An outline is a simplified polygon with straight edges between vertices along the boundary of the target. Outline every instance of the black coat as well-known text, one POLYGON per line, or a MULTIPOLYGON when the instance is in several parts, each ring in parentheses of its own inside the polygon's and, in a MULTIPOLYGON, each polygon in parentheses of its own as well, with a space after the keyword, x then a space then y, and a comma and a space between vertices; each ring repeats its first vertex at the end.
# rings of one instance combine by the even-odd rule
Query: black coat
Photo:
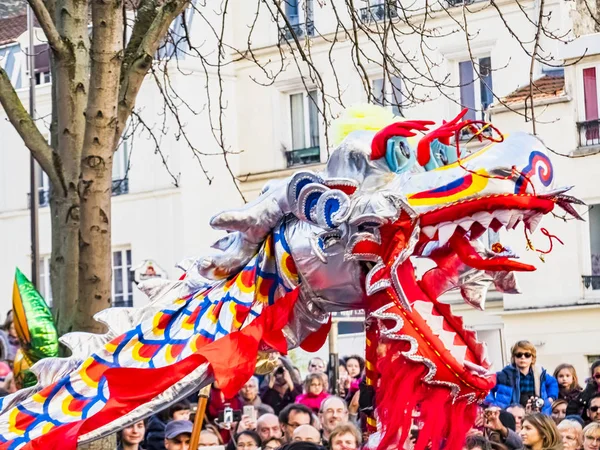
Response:
POLYGON ((145 446, 146 450, 165 450, 164 444, 166 423, 162 421, 158 414, 153 416, 151 416, 146 425, 145 446))
POLYGON ((580 415, 586 421, 588 420, 587 411, 591 399, 598 391, 598 387, 593 380, 588 382, 585 388, 581 393, 576 399, 569 402, 567 408, 566 415, 580 415))

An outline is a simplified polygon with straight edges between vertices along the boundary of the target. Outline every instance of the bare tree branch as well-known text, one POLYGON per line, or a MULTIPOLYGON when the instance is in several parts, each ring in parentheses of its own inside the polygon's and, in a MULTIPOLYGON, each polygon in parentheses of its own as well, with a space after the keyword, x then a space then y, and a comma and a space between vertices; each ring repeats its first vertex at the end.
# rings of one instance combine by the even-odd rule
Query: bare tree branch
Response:
POLYGON ((119 95, 118 112, 117 132, 122 131, 135 103, 141 85, 151 66, 156 52, 162 40, 165 36, 172 22, 183 10, 187 5, 190 0, 170 0, 161 6, 132 57, 128 61, 128 65, 121 77, 121 83, 119 95))
POLYGON ((29 113, 27 112, 13 87, 7 74, 1 66, 0 69, 0 102, 14 128, 19 134, 29 149, 36 160, 47 174, 53 184, 57 186, 61 186, 61 181, 58 173, 59 165, 55 165, 55 160, 53 152, 47 141, 36 126, 29 113))
MULTIPOLYGON (((62 58, 66 57, 68 53, 67 48, 63 40, 55 26, 50 13, 44 4, 42 0, 27 0, 32 9, 47 39, 50 46, 54 51, 55 56, 58 58, 62 58)), ((33 48, 28 51, 32 52, 33 48)))

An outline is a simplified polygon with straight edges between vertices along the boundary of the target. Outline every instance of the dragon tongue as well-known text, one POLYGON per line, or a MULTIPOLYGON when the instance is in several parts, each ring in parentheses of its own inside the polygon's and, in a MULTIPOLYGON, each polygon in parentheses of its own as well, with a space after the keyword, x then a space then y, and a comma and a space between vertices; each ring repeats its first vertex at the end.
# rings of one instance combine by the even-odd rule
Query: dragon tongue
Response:
POLYGON ((463 263, 478 270, 491 271, 532 271, 536 270, 535 266, 523 263, 504 257, 498 257, 486 259, 482 258, 472 246, 462 233, 457 230, 449 240, 450 247, 455 251, 457 255, 463 263))

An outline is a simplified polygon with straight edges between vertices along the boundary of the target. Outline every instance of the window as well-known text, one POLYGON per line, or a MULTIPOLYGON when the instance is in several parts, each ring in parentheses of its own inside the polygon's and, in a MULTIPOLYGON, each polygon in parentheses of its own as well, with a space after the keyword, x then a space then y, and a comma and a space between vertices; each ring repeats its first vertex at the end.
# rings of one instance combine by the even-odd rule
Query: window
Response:
POLYGON ((50 256, 42 256, 39 261, 39 285, 38 290, 39 292, 45 300, 48 306, 52 306, 52 294, 50 276, 50 256))
POLYGON ((113 306, 133 306, 133 289, 131 269, 132 263, 132 257, 131 250, 118 250, 113 252, 113 306))
POLYGON ((49 179, 46 173, 42 170, 40 166, 36 163, 37 176, 38 180, 38 190, 39 206, 44 207, 49 205, 49 179))
MULTIPOLYGON (((34 74, 36 82, 35 85, 41 85, 51 83, 50 57, 50 50, 48 44, 42 44, 34 47, 34 63, 35 65, 34 74)), ((27 63, 29 62, 29 58, 27 58, 27 63)))
POLYGON ((129 153, 129 143, 128 139, 123 139, 119 147, 113 156, 112 185, 112 195, 118 195, 127 194, 129 191, 128 187, 129 153))
POLYGON ((284 0, 284 9, 285 15, 291 26, 283 28, 280 33, 280 41, 294 40, 293 33, 299 38, 314 36, 313 9, 313 0, 284 0))
POLYGON ((591 271, 591 275, 584 275, 583 280, 584 286, 589 289, 590 287, 594 290, 600 289, 600 205, 592 205, 589 210, 588 215, 590 238, 591 271))
POLYGON ((600 355, 587 355, 588 366, 589 364, 590 368, 592 364, 596 361, 600 360, 600 355))
POLYGON ((396 0, 371 0, 367 2, 368 6, 359 10, 359 14, 360 20, 364 23, 368 23, 380 21, 387 19, 397 18, 398 16, 396 0))
POLYGON ((600 145, 600 126, 599 115, 597 73, 596 67, 593 67, 584 69, 582 74, 583 78, 583 96, 584 102, 583 121, 578 123, 578 127, 580 139, 580 147, 596 145, 600 145))
POLYGON ((395 115, 399 116, 401 112, 402 95, 401 88, 402 81, 400 77, 394 76, 391 77, 385 76, 382 78, 374 79, 372 85, 372 89, 375 103, 384 106, 391 106, 392 111, 395 115))
POLYGON ((466 120, 485 120, 487 108, 493 103, 493 92, 491 62, 490 56, 478 59, 475 63, 471 60, 467 61, 459 62, 460 103, 463 108, 470 108, 465 117, 466 120), (476 80, 477 72, 481 75, 476 80))
POLYGON ((319 119, 317 103, 318 99, 317 91, 310 91, 308 94, 304 93, 293 94, 289 96, 290 102, 291 136, 292 150, 286 152, 288 167, 301 164, 311 164, 320 162, 320 150, 319 119))
POLYGON ((492 362, 492 366, 490 370, 495 371, 502 370, 502 369, 506 363, 506 358, 505 358, 503 329, 500 327, 495 328, 492 324, 488 329, 476 329, 478 340, 486 344, 487 350, 488 360, 492 362))

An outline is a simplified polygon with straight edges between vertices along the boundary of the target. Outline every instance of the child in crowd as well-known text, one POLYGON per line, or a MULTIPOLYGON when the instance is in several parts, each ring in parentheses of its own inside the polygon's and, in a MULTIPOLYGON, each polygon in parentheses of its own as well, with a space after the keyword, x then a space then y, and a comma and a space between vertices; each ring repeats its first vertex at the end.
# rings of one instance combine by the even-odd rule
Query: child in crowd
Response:
POLYGON ((576 401, 583 390, 579 383, 576 371, 573 365, 569 364, 561 364, 554 370, 554 376, 557 380, 559 387, 559 399, 566 400, 568 405, 567 409, 571 409, 576 408, 576 401))

